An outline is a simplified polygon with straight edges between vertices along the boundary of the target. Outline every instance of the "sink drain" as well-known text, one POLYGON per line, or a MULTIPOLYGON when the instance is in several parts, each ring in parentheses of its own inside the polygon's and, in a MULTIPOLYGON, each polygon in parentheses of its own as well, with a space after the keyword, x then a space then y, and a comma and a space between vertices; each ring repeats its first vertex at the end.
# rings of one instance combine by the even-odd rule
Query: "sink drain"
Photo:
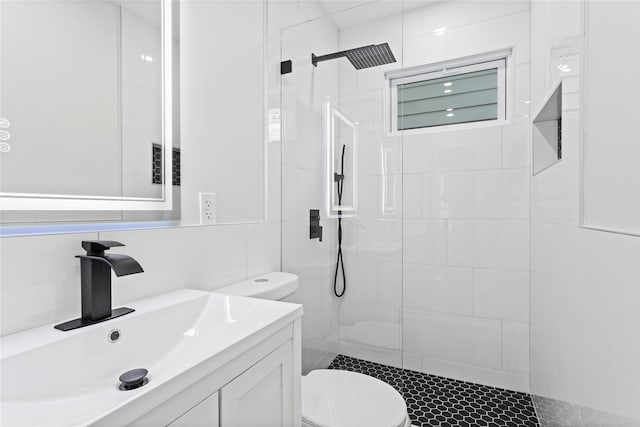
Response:
POLYGON ((110 331, 108 337, 109 342, 114 343, 118 341, 122 335, 120 330, 118 329, 114 329, 110 331))
POLYGON ((121 382, 118 388, 123 391, 133 390, 141 387, 147 384, 149 380, 147 377, 148 370, 143 368, 138 368, 126 372, 120 375, 119 379, 121 382))

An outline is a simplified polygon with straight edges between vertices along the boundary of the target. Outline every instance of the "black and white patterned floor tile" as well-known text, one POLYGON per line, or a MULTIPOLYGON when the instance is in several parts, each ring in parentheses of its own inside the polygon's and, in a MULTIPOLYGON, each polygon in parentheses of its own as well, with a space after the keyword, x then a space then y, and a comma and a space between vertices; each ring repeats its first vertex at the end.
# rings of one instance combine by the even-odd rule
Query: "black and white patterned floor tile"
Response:
POLYGON ((363 373, 387 382, 399 391, 406 400, 410 418, 413 426, 422 427, 426 426, 493 427, 503 426, 512 427, 539 427, 531 397, 527 394, 466 382, 460 381, 393 367, 344 356, 339 354, 328 367, 332 369, 339 369, 363 373))

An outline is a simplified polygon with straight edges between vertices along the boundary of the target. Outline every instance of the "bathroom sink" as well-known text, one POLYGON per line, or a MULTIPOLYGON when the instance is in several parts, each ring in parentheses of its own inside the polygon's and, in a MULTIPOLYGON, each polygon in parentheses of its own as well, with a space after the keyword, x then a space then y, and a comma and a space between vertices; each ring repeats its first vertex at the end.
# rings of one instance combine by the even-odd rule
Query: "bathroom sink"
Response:
POLYGON ((163 396, 180 390, 231 360, 264 337, 300 316, 303 310, 299 305, 223 295, 185 289, 129 304, 136 311, 128 315, 89 327, 66 332, 57 331, 51 325, 0 338, 1 425, 87 425, 97 422, 110 413, 128 405, 145 395, 145 405, 150 408, 162 402, 163 396), (134 368, 148 368, 149 384, 134 390, 120 391, 118 376, 134 368), (158 402, 154 401, 153 394, 158 394, 158 402))

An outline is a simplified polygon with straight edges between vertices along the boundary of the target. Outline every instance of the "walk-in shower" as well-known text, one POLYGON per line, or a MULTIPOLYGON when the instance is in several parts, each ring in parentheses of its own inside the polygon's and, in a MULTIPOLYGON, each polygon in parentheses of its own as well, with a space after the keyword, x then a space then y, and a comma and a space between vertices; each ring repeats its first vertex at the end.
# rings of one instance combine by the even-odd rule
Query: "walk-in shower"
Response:
POLYGON ((597 232, 579 223, 638 227, 637 170, 637 122, 623 119, 637 113, 637 69, 639 3, 594 1, 474 2, 453 0, 444 2, 370 2, 320 1, 322 8, 280 31, 281 44, 272 46, 278 61, 294 64, 280 81, 282 125, 282 270, 300 275, 300 291, 293 300, 304 304, 302 369, 306 372, 329 366, 377 375, 406 392, 413 426, 478 425, 483 422, 549 427, 557 419, 565 425, 589 426, 594 412, 608 420, 598 425, 637 425, 640 418, 638 370, 638 289, 640 245, 634 235, 597 232), (557 118, 538 114, 556 87, 563 100, 556 109, 562 116, 562 162, 553 151, 553 166, 533 176, 532 163, 538 168, 533 142, 557 143, 557 118), (625 61, 613 88, 602 72, 618 59, 607 46, 627 45, 625 61), (322 211, 323 243, 308 238, 308 209, 322 211), (585 120, 609 117, 611 102, 622 103, 615 120, 585 120), (548 130, 554 138, 539 138, 539 132, 548 130), (491 120, 474 113, 491 110, 491 120))

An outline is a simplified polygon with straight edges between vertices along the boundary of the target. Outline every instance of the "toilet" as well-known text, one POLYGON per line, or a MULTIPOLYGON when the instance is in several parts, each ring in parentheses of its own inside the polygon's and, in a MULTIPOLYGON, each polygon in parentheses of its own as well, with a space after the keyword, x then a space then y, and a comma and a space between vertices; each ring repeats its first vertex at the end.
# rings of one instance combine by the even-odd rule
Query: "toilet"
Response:
MULTIPOLYGON (((317 369, 302 377, 302 427, 410 427, 410 422, 405 401, 398 391, 386 383, 367 375, 348 371, 328 369, 317 369)), ((215 290, 216 293, 274 300, 280 300, 294 293, 298 287, 298 278, 295 274, 280 272, 272 272, 215 290)))

